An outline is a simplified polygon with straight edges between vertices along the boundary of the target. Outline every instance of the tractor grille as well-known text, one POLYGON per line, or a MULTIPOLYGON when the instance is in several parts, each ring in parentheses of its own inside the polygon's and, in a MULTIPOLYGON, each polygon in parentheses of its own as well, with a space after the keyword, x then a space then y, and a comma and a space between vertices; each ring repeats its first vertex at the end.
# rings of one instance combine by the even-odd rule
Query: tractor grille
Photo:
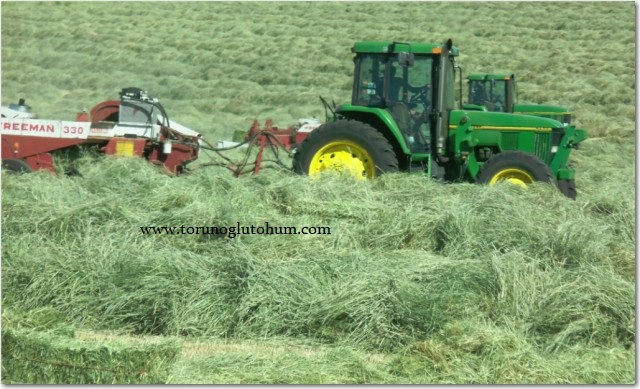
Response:
POLYGON ((543 161, 548 164, 550 163, 551 155, 551 133, 537 133, 535 140, 535 154, 543 161))

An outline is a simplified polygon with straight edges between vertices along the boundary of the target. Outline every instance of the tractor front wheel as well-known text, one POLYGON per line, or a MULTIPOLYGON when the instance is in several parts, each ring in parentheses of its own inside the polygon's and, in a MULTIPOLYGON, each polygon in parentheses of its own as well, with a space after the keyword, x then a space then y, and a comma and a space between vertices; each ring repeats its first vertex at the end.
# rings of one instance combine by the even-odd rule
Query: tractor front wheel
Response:
POLYGON ((554 183, 555 181, 552 170, 541 160, 535 156, 521 151, 513 150, 509 150, 495 155, 483 164, 476 178, 477 183, 493 185, 499 182, 507 182, 525 187, 536 182, 554 183))
POLYGON ((370 179, 378 176, 383 173, 398 171, 398 161, 392 147, 384 136, 378 131, 365 123, 349 120, 341 120, 333 122, 326 123, 310 133, 308 137, 301 143, 294 156, 293 167, 298 174, 316 175, 325 171, 341 171, 362 179, 370 179))

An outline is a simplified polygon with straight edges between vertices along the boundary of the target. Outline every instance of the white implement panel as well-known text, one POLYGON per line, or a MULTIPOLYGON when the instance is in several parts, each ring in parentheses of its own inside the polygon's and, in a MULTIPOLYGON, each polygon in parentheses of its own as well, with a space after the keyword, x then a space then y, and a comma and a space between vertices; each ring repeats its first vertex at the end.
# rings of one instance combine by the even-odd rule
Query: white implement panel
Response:
POLYGON ((33 119, 4 118, 0 118, 0 134, 5 135, 32 136, 36 137, 51 138, 87 139, 90 131, 91 123, 87 122, 60 121, 33 119))
POLYGON ((118 124, 113 128, 113 136, 119 137, 123 137, 130 136, 151 139, 155 140, 159 138, 161 129, 160 125, 139 125, 139 126, 132 124, 118 124))

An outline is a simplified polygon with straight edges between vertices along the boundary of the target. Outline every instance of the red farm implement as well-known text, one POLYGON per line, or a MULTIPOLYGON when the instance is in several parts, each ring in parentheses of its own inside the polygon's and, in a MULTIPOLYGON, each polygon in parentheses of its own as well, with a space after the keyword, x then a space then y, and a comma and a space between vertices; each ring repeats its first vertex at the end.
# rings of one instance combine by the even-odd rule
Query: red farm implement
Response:
POLYGON ((243 142, 214 146, 208 142, 197 132, 170 120, 163 106, 154 98, 150 98, 145 91, 138 88, 125 88, 120 93, 120 99, 101 102, 88 111, 78 113, 75 121, 64 121, 37 119, 22 98, 18 103, 3 107, 0 128, 2 148, 2 167, 10 171, 27 172, 38 170, 46 170, 56 173, 53 153, 79 146, 94 146, 106 155, 143 157, 155 165, 161 166, 167 174, 179 174, 184 172, 188 164, 196 160, 203 149, 216 152, 226 163, 206 163, 202 165, 222 165, 228 167, 236 176, 251 171, 256 175, 261 168, 266 147, 272 149, 278 164, 282 165, 277 152, 282 149, 289 153, 291 148, 306 138, 307 134, 321 124, 317 121, 309 120, 285 129, 274 127, 270 119, 261 129, 256 120, 247 133, 243 142), (247 145, 246 157, 238 164, 223 155, 223 151, 247 145), (258 151, 254 163, 249 163, 251 152, 257 147, 258 151))

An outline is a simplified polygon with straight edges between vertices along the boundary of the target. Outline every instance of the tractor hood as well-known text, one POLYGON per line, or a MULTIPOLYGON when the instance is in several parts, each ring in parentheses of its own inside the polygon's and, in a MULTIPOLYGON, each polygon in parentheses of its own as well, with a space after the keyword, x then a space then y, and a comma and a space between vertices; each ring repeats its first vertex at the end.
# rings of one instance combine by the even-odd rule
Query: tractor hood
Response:
POLYGON ((450 124, 453 125, 459 123, 463 116, 467 116, 472 127, 482 127, 486 129, 494 128, 499 129, 508 129, 512 128, 516 131, 521 130, 547 130, 555 128, 563 128, 563 124, 556 120, 542 117, 526 115, 516 115, 508 113, 479 111, 473 110, 466 111, 460 110, 452 110, 450 116, 450 124))
POLYGON ((522 115, 532 115, 545 117, 555 119, 567 124, 571 123, 571 113, 569 108, 560 106, 541 104, 515 104, 512 113, 522 115))
POLYGON ((514 104, 514 113, 519 114, 542 115, 551 115, 566 114, 570 114, 569 108, 560 106, 540 104, 514 104))

